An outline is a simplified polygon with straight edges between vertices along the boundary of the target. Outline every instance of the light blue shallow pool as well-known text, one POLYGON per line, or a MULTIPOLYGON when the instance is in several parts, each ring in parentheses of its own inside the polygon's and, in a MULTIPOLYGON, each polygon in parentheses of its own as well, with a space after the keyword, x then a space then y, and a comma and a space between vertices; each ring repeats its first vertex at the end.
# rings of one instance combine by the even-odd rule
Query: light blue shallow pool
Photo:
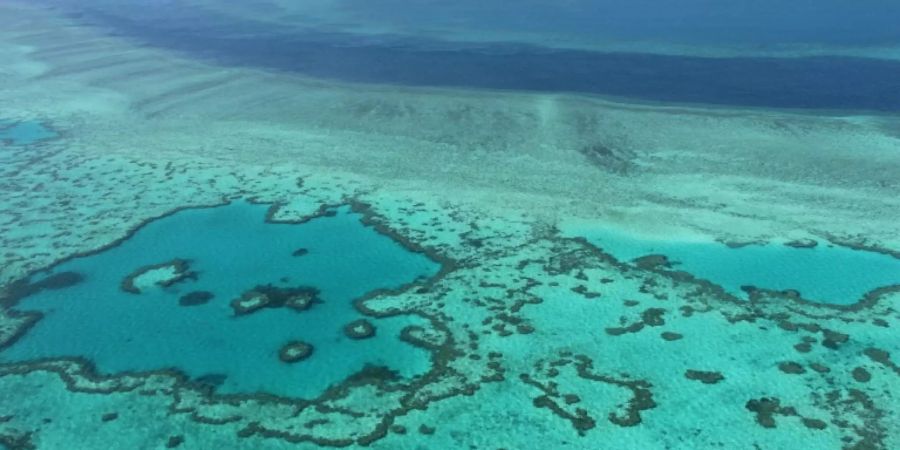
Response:
POLYGON ((411 317, 369 319, 376 327, 376 337, 355 341, 342 334, 343 325, 364 317, 354 309, 351 301, 377 288, 392 288, 436 273, 440 266, 422 254, 412 253, 393 240, 360 223, 360 216, 343 207, 334 217, 319 218, 300 225, 264 223, 267 206, 241 202, 222 207, 186 210, 148 224, 119 246, 61 264, 53 272, 74 271, 84 276, 82 283, 56 290, 45 290, 21 301, 18 310, 38 310, 46 315, 15 344, 0 354, 0 362, 21 361, 44 357, 82 356, 94 362, 101 374, 175 368, 193 377, 226 376, 218 392, 233 393, 263 392, 296 397, 311 397, 369 364, 384 365, 408 377, 427 371, 430 365, 429 353, 399 340, 400 329, 424 321, 411 317), (301 313, 289 308, 267 309, 237 317, 228 303, 256 285, 269 284, 280 286, 311 286, 319 289, 322 302, 301 313), (155 287, 136 295, 119 289, 122 279, 142 266, 166 262, 176 258, 190 259, 190 269, 198 272, 197 280, 186 280, 167 288, 155 287), (291 364, 282 362, 277 355, 282 345, 294 339, 312 344, 315 352, 306 360, 291 364), (179 306, 179 297, 191 291, 209 291, 216 296, 208 303, 195 306, 179 306), (294 251, 303 248, 308 252, 296 257, 294 251))
POLYGON ((664 254, 673 264, 673 269, 682 270, 720 285, 731 293, 741 297, 747 297, 740 288, 745 285, 777 290, 796 289, 805 298, 824 303, 843 305, 856 303, 868 292, 876 288, 900 283, 900 260, 888 255, 821 243, 814 248, 796 248, 779 244, 755 245, 733 248, 717 242, 701 242, 648 240, 610 229, 596 229, 577 232, 621 261, 628 261, 650 254, 664 254))
POLYGON ((54 131, 48 128, 43 124, 37 121, 15 122, 0 120, 0 144, 19 145, 30 145, 38 142, 56 137, 57 135, 54 131))

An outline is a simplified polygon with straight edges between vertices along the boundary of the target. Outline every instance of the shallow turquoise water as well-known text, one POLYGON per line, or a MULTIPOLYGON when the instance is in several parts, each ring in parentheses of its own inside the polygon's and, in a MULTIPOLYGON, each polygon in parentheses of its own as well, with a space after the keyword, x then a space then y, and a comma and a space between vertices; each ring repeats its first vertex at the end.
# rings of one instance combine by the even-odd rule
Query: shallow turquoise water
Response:
POLYGON ((215 374, 228 375, 218 392, 265 392, 288 396, 312 396, 370 363, 387 366, 406 376, 413 376, 429 369, 429 353, 398 340, 401 328, 422 321, 411 317, 371 320, 378 330, 375 337, 357 342, 342 335, 342 325, 363 317, 352 307, 352 300, 374 289, 392 287, 435 274, 440 266, 423 255, 409 252, 398 243, 359 223, 359 215, 342 208, 335 217, 320 218, 301 225, 264 223, 267 206, 241 202, 222 207, 187 210, 148 224, 119 246, 100 253, 61 264, 54 272, 74 271, 86 276, 83 282, 67 288, 45 291, 23 300, 17 309, 42 311, 46 315, 14 345, 0 354, 3 363, 44 357, 83 356, 92 360, 103 373, 176 367, 193 377, 215 374), (321 290, 321 303, 302 313, 287 308, 267 309, 235 318, 228 302, 255 286, 269 283, 279 286, 311 285, 321 290), (199 272, 198 279, 134 294, 120 290, 120 280, 141 266, 165 262, 176 258, 191 259, 191 269, 199 272), (312 343, 316 350, 309 359, 293 364, 281 363, 276 353, 285 342, 296 339, 312 343), (188 307, 178 305, 179 296, 200 289, 216 294, 208 304, 188 307), (309 249, 304 256, 291 256, 297 248, 309 249))
POLYGON ((739 297, 746 297, 739 287, 746 285, 778 290, 795 289, 805 298, 824 303, 843 305, 856 303, 866 293, 876 288, 900 283, 900 261, 887 255, 822 244, 812 249, 791 247, 779 244, 755 245, 733 248, 717 242, 696 242, 647 240, 610 229, 580 230, 574 234, 580 235, 620 260, 627 261, 650 254, 665 254, 673 264, 674 269, 686 271, 698 277, 712 281, 739 297))
POLYGON ((8 143, 11 145, 28 145, 56 137, 56 133, 41 123, 36 121, 31 121, 14 123, 0 120, 0 143, 8 143))

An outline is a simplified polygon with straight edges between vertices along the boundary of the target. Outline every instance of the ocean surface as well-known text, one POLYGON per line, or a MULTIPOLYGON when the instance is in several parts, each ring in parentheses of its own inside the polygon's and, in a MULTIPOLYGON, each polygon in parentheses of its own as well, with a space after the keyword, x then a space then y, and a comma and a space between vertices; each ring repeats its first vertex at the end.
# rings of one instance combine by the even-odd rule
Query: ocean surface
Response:
POLYGON ((0 449, 449 449, 890 450, 900 448, 900 53, 900 1, 524 0, 415 1, 411 0, 9 0, 0 2, 0 449))
MULTIPOLYGON (((232 65, 254 66, 340 81, 398 85, 591 94, 644 101, 755 107, 841 110, 900 111, 900 61, 826 54, 800 57, 733 56, 725 58, 657 54, 645 52, 613 52, 548 47, 538 42, 491 42, 440 40, 414 33, 359 34, 313 23, 303 26, 276 25, 214 14, 173 3, 161 3, 150 10, 141 3, 115 3, 112 10, 64 2, 80 19, 107 27, 110 33, 232 65)), ((609 40, 655 41, 672 32, 679 42, 698 44, 707 41, 757 47, 783 42, 818 46, 896 44, 900 36, 889 17, 900 17, 900 9, 891 4, 883 15, 874 16, 863 8, 794 5, 774 23, 764 22, 776 5, 763 2, 733 10, 712 2, 693 0, 680 7, 637 19, 651 9, 644 1, 628 7, 610 2, 574 1, 559 9, 544 2, 516 6, 515 12, 498 5, 465 2, 451 7, 432 3, 409 7, 375 2, 356 10, 356 5, 341 5, 357 17, 414 29, 410 22, 420 20, 436 28, 453 17, 464 19, 463 29, 473 32, 498 26, 495 21, 503 17, 500 27, 533 32, 596 34, 603 30, 609 40), (866 33, 848 32, 846 22, 856 19, 867 21, 866 33)))

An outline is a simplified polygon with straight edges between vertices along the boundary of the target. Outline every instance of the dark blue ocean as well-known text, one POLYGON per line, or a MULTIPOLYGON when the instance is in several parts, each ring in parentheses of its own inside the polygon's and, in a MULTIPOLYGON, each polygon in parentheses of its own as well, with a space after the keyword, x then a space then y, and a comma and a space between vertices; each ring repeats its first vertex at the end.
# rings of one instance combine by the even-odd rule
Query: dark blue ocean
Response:
POLYGON ((771 108, 788 108, 890 112, 900 110, 900 60, 854 56, 846 50, 896 46, 900 41, 900 3, 875 0, 861 2, 799 1, 786 5, 770 0, 737 4, 703 0, 614 2, 610 1, 528 2, 472 1, 444 2, 354 1, 340 3, 357 22, 394 30, 380 34, 351 32, 345 27, 309 18, 308 27, 243 20, 175 2, 115 2, 115 8, 65 1, 59 3, 67 12, 87 22, 104 24, 111 33, 127 36, 146 44, 180 51, 230 65, 255 66, 339 81, 415 86, 451 87, 592 94, 642 101, 771 108), (606 42, 668 43, 701 50, 705 47, 740 49, 725 57, 666 54, 650 51, 615 52, 545 46, 538 42, 469 39, 458 41, 428 37, 415 30, 452 26, 476 33, 563 35, 606 42), (817 48, 815 55, 772 57, 764 51, 786 45, 817 48))

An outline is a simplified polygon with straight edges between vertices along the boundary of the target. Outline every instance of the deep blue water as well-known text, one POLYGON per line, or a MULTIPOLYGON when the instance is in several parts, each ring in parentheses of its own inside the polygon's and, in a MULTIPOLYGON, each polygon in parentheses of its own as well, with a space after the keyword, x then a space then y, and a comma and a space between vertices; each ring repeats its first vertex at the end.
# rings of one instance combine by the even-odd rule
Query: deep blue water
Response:
POLYGON ((44 357, 84 356, 94 362, 101 373, 176 368, 192 377, 227 375, 218 391, 227 393, 260 391, 288 396, 311 397, 369 364, 384 365, 407 377, 428 371, 430 354, 397 339, 402 328, 423 321, 410 317, 370 320, 376 327, 376 336, 365 340, 351 340, 343 335, 342 326, 361 317, 351 301, 376 288, 390 288, 437 273, 438 265, 423 255, 409 252, 397 243, 358 222, 359 215, 343 210, 334 217, 317 219, 301 225, 267 224, 263 219, 267 206, 240 202, 224 207, 186 210, 148 224, 121 245, 90 256, 74 259, 55 268, 56 272, 73 271, 85 276, 84 281, 71 287, 44 291, 23 300, 18 309, 42 311, 46 316, 0 356, 2 362, 27 360, 44 357), (301 313, 287 308, 262 310, 236 318, 228 302, 255 286, 270 283, 279 286, 312 286, 320 289, 322 302, 301 313), (197 281, 187 280, 168 288, 154 288, 137 295, 120 290, 120 281, 139 267, 168 261, 185 257, 199 274, 197 281), (291 339, 311 343, 316 348, 310 359, 292 364, 280 362, 277 351, 291 339), (179 296, 199 289, 216 294, 209 303, 197 306, 179 306, 179 296), (309 250, 304 256, 292 256, 299 247, 309 250))
POLYGON ((440 28, 462 28, 474 31, 531 32, 543 34, 562 34, 578 36, 586 40, 632 40, 677 43, 712 43, 757 46, 788 43, 855 45, 880 44, 895 44, 900 41, 900 28, 897 23, 900 12, 900 3, 890 0, 863 0, 855 2, 836 0, 796 0, 789 2, 778 0, 732 1, 724 0, 521 0, 512 4, 507 0, 412 1, 407 0, 343 0, 337 4, 348 21, 371 23, 403 29, 440 28))
POLYGON ((594 229, 575 232, 620 260, 627 261, 650 254, 665 254, 673 264, 673 269, 686 271, 698 277, 712 281, 737 297, 747 297, 740 287, 746 285, 775 290, 796 289, 805 298, 822 303, 845 305, 856 303, 868 292, 877 288, 900 283, 900 260, 884 254, 821 244, 814 248, 795 248, 779 244, 755 245, 733 248, 717 242, 703 242, 647 240, 610 229, 594 229))
MULTIPOLYGON (((138 39, 145 44, 173 49, 226 64, 263 67, 341 81, 403 85, 580 93, 629 98, 641 101, 760 107, 841 110, 900 111, 900 62, 867 58, 825 56, 796 58, 745 57, 716 58, 638 53, 606 53, 597 51, 554 49, 517 43, 451 42, 424 38, 413 33, 387 36, 361 35, 331 30, 311 20, 308 26, 289 27, 238 20, 173 3, 159 5, 151 11, 125 6, 115 10, 76 7, 81 21, 104 24, 114 33, 138 39)), ((736 6, 713 7, 715 2, 693 0, 682 11, 671 6, 656 8, 615 8, 609 1, 594 7, 580 0, 564 14, 546 12, 553 20, 524 16, 522 23, 545 23, 555 33, 574 25, 576 30, 602 26, 618 17, 625 21, 662 24, 641 38, 676 41, 706 41, 720 44, 724 37, 739 34, 770 36, 764 41, 743 40, 763 47, 767 41, 788 42, 838 41, 842 45, 859 44, 853 31, 864 27, 850 27, 842 19, 855 10, 831 1, 824 9, 807 2, 786 7, 787 17, 780 8, 736 6), (676 31, 704 22, 712 29, 685 34, 676 31), (807 23, 802 20, 806 11, 816 12, 807 23)), ((490 21, 502 15, 502 7, 495 1, 486 3, 463 2, 464 7, 413 6, 408 16, 395 13, 381 19, 401 26, 415 17, 429 17, 428 10, 438 15, 470 13, 469 26, 475 30, 489 28, 490 21)), ((900 27, 886 27, 885 16, 900 9, 887 3, 873 6, 878 13, 854 13, 867 23, 864 42, 900 44, 900 27)), ((394 1, 382 1, 367 6, 354 2, 362 11, 389 10, 394 1)), ((497 19, 498 28, 516 28, 516 24, 497 19)), ((517 14, 537 14, 544 10, 523 8, 517 14)))

